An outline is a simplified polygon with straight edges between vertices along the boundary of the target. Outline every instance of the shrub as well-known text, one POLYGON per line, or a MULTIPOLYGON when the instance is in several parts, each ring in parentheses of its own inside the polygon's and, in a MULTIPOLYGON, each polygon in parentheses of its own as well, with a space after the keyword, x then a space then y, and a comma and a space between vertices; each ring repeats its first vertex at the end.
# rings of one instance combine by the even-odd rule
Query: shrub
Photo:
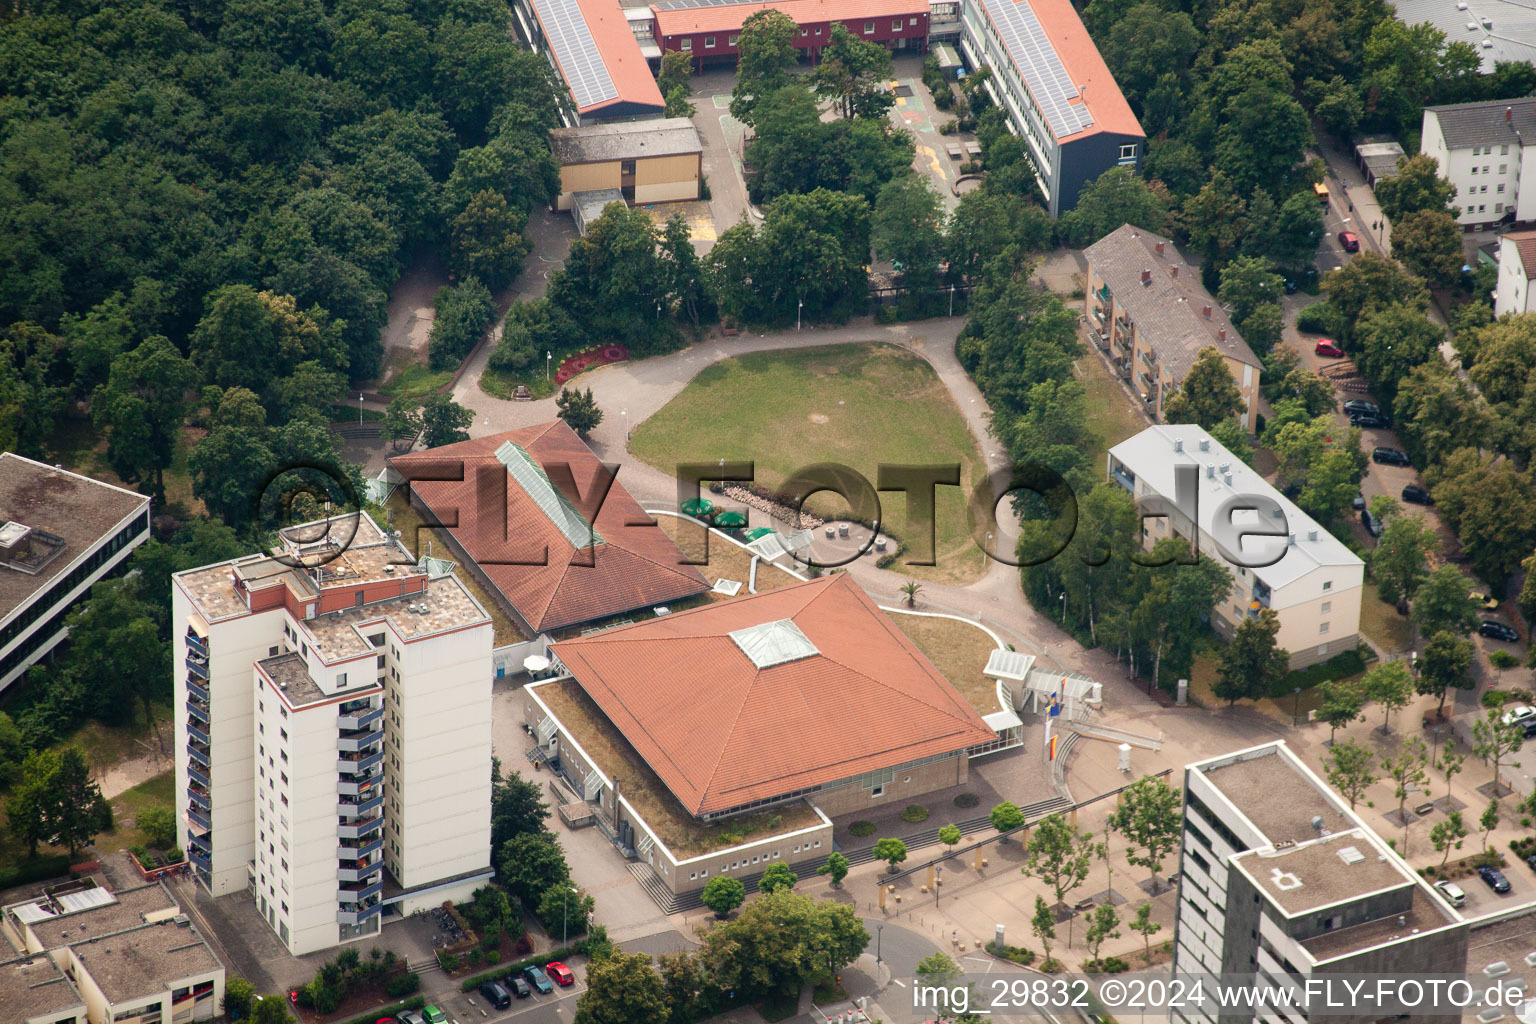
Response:
POLYGON ((999 946, 994 940, 986 943, 984 948, 994 956, 1024 965, 1032 964, 1036 956, 1035 952, 1027 948, 1008 945, 999 946))
POLYGON ((924 821, 928 818, 930 813, 928 809, 921 805, 912 804, 905 807, 900 815, 901 819, 909 823, 919 823, 924 821))
POLYGON ((872 822, 862 820, 853 822, 849 827, 849 831, 852 836, 859 838, 865 838, 874 834, 876 827, 872 822))
POLYGON ((966 792, 958 795, 954 798, 953 802, 956 807, 963 808, 973 808, 979 805, 981 799, 976 793, 966 792))
POLYGON ((739 880, 726 876, 716 876, 706 885, 702 893, 702 902, 715 913, 716 917, 723 918, 745 901, 745 888, 739 880))
POLYGON ((168 807, 147 807, 138 813, 136 821, 137 827, 144 834, 149 845, 163 849, 170 847, 175 843, 177 826, 174 812, 168 807))
POLYGON ((1301 669, 1289 672, 1271 687, 1269 696, 1276 699, 1291 695, 1295 688, 1310 689, 1324 682, 1347 678, 1365 672, 1365 661, 1357 648, 1342 652, 1326 661, 1301 669))
POLYGON ((6 888, 69 875, 70 857, 63 855, 48 856, 44 855, 10 864, 0 865, 0 888, 6 888))
POLYGON ((415 996, 397 1004, 382 1007, 346 1021, 341 1024, 371 1024, 387 1015, 397 1015, 402 1012, 422 1009, 426 1004, 426 999, 421 996, 415 996))
POLYGON ((492 965, 498 964, 501 959, 501 954, 499 950, 490 950, 485 955, 485 962, 492 965))
POLYGON ((438 370, 452 367, 465 358, 495 321, 496 307, 489 290, 474 277, 467 277, 456 287, 442 287, 434 298, 435 318, 429 338, 429 355, 432 368, 438 370))
POLYGON ((1085 973, 1095 973, 1110 974, 1119 973, 1129 970, 1129 964, 1121 958, 1111 956, 1100 959, 1091 959, 1084 962, 1083 969, 1085 973))
POLYGON ((456 954, 442 951, 439 951, 438 958, 440 964, 445 972, 451 973, 459 969, 461 965, 460 957, 456 954))
POLYGON ((420 976, 414 972, 406 972, 390 978, 386 985, 386 994, 392 998, 402 998, 418 991, 420 987, 420 976))
POLYGON ((1297 330, 1328 335, 1338 335, 1344 333, 1343 329, 1345 325, 1343 316, 1339 309, 1326 300, 1310 304, 1301 310, 1297 319, 1297 330))
POLYGON ((1498 649, 1489 654, 1489 662, 1497 669, 1507 669, 1512 668, 1520 664, 1520 659, 1506 650, 1498 649))

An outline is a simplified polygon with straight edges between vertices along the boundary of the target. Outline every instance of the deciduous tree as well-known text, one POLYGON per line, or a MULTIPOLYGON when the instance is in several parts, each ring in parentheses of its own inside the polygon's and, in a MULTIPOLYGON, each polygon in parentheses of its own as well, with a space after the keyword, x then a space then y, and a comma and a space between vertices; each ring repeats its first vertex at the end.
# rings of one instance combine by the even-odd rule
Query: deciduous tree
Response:
POLYGON ((1374 759, 1372 752, 1351 738, 1330 748, 1325 760, 1325 771, 1329 783, 1348 799, 1353 810, 1362 794, 1377 778, 1373 771, 1374 759))
POLYGON ((1147 775, 1123 791, 1119 804, 1109 817, 1109 823, 1130 845, 1126 857, 1131 864, 1149 868, 1153 892, 1157 887, 1157 875, 1162 869, 1164 857, 1176 848, 1182 830, 1180 793, 1160 780, 1147 775))
POLYGON ((1218 678, 1214 686, 1216 696, 1228 700, 1230 706, 1240 699, 1256 700, 1269 696, 1274 687, 1286 676, 1290 655, 1276 644, 1280 624, 1278 615, 1271 609, 1265 608, 1255 617, 1245 617, 1235 630, 1231 640, 1222 651, 1218 678))

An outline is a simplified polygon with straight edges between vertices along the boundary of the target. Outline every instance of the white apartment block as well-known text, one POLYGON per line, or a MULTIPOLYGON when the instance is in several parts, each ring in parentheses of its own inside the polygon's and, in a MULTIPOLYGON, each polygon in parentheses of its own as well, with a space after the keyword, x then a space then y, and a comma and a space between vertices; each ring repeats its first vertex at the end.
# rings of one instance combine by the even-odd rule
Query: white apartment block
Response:
POLYGON ((1174 535, 1198 547, 1199 557, 1219 559, 1233 577, 1233 588, 1226 601, 1212 610, 1212 626, 1228 639, 1239 623, 1267 608, 1275 611, 1281 624, 1276 643, 1289 653, 1292 669, 1317 663, 1358 646, 1364 563, 1360 558, 1198 425, 1155 425, 1111 448, 1107 457, 1108 477, 1132 493, 1140 505, 1151 501, 1165 503, 1169 513, 1142 519, 1142 543, 1147 547, 1174 535), (1212 532, 1218 516, 1226 513, 1237 527, 1252 527, 1275 536, 1248 536, 1240 550, 1246 561, 1262 561, 1283 546, 1283 554, 1269 566, 1247 568, 1222 556, 1212 532), (1240 509, 1241 500, 1256 496, 1270 501, 1283 516, 1261 520, 1258 512, 1240 509), (1190 490, 1181 497, 1176 479, 1182 475, 1190 490), (1240 507, 1223 506, 1236 497, 1240 507))
POLYGON ((1069 0, 961 0, 961 48, 970 68, 991 67, 993 75, 985 87, 1007 116, 1011 129, 1022 139, 1050 215, 1055 217, 1074 209, 1082 186, 1119 165, 1134 169, 1139 163, 1146 136, 1069 0))
POLYGON ((1452 203, 1459 208, 1458 223, 1468 231, 1503 223, 1524 223, 1536 218, 1536 190, 1529 189, 1521 196, 1522 167, 1526 156, 1536 156, 1536 98, 1426 107, 1423 113, 1420 152, 1436 159, 1440 175, 1457 188, 1452 203))
POLYGON ((472 595, 439 561, 418 563, 365 514, 284 530, 278 556, 255 554, 173 576, 174 659, 177 693, 177 784, 181 839, 201 883, 215 896, 249 890, 267 922, 295 956, 378 933, 382 922, 447 899, 461 899, 490 877, 491 619, 472 595))
POLYGON ((67 636, 65 619, 93 584, 119 567, 150 534, 149 497, 10 453, 0 453, 0 693, 67 636))
MULTIPOLYGON (((1175 975, 1227 974, 1253 980, 1260 986, 1302 988, 1312 976, 1332 974, 1459 974, 1467 967, 1468 923, 1281 741, 1192 764, 1185 769, 1185 796, 1173 967, 1175 975)), ((1217 1008, 1215 999, 1174 1012, 1171 1019, 1182 1024, 1250 1022, 1300 1024, 1308 1018, 1295 1007, 1217 1008)), ((1373 1021, 1381 1015, 1362 1005, 1359 1016, 1335 1013, 1328 1020, 1373 1021)), ((1461 1017, 1421 1013, 1414 1020, 1452 1022, 1461 1017)))
POLYGON ((1532 293, 1531 281, 1536 275, 1536 230, 1506 232, 1499 236, 1498 266, 1498 278, 1494 301, 1495 317, 1501 317, 1507 314, 1524 314, 1536 307, 1536 297, 1532 293))

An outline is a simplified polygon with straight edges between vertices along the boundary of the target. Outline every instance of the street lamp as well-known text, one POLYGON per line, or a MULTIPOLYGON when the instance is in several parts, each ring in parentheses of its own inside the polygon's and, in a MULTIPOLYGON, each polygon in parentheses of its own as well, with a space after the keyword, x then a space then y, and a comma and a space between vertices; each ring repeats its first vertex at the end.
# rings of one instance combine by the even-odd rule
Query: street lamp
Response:
POLYGON ((359 424, 363 424, 363 409, 364 395, 360 390, 358 399, 359 403, 359 424))
POLYGON ((992 535, 989 531, 986 536, 986 543, 983 549, 983 569, 985 569, 987 565, 987 560, 990 555, 991 543, 992 539, 992 535))
POLYGON ((883 937, 883 923, 877 921, 877 965, 882 962, 881 953, 881 944, 883 937))
POLYGON ((627 409, 621 410, 621 415, 624 419, 626 436, 626 442, 630 441, 630 434, 627 419, 627 409))
POLYGON ((953 317, 954 283, 949 284, 949 316, 953 317))
POLYGON ((1065 626, 1067 606, 1067 593, 1064 591, 1061 596, 1062 608, 1062 618, 1063 626, 1065 626))
POLYGON ((938 905, 940 892, 940 888, 942 881, 942 866, 935 866, 935 886, 934 888, 935 902, 936 907, 938 905))
POLYGON ((803 299, 797 301, 797 331, 801 330, 802 324, 803 299))
POLYGON ((1297 725, 1299 714, 1299 698, 1301 691, 1301 687, 1295 687, 1293 691, 1293 728, 1297 725))
POLYGON ((546 383, 548 383, 550 378, 550 368, 552 357, 552 352, 548 351, 546 353, 546 383))

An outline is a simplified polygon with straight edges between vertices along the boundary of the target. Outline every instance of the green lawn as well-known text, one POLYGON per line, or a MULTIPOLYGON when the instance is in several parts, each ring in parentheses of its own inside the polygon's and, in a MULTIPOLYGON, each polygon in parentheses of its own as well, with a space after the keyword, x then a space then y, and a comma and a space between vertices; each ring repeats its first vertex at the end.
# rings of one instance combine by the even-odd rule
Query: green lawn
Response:
POLYGON ((401 368, 389 381, 379 388, 379 392, 392 398, 405 397, 423 399, 449 382, 453 376, 453 370, 433 371, 424 363, 409 363, 401 368))
POLYGON ((97 838, 94 845, 99 852, 106 853, 144 844, 144 835, 130 822, 135 822, 139 813, 148 808, 156 807, 175 808, 175 771, 168 771, 124 792, 111 801, 115 825, 114 830, 97 838))
MULTIPOLYGON (((880 464, 961 464, 961 487, 938 487, 936 502, 936 566, 892 566, 920 578, 952 583, 970 583, 985 570, 967 527, 965 497, 986 472, 983 459, 949 393, 927 362, 900 348, 882 344, 853 344, 814 349, 760 352, 726 360, 704 370, 670 403, 634 430, 629 449, 636 457, 665 470, 687 461, 754 460, 759 484, 776 487, 792 472, 820 461, 848 464, 875 484, 880 464)), ((881 494, 885 531, 907 540, 904 497, 897 492, 881 494)), ((810 502, 834 513, 847 507, 835 495, 822 494, 810 502)))
POLYGON ((1090 350, 1076 361, 1074 375, 1085 386, 1090 413, 1089 426, 1093 436, 1084 440, 1084 448, 1097 477, 1101 477, 1105 471, 1105 455, 1110 447, 1138 433, 1150 425, 1098 353, 1090 350))
POLYGON ((1393 605, 1382 600, 1374 582, 1367 581, 1362 588, 1360 623, 1360 632, 1389 654, 1408 650, 1412 645, 1412 625, 1409 618, 1398 613, 1393 605))

